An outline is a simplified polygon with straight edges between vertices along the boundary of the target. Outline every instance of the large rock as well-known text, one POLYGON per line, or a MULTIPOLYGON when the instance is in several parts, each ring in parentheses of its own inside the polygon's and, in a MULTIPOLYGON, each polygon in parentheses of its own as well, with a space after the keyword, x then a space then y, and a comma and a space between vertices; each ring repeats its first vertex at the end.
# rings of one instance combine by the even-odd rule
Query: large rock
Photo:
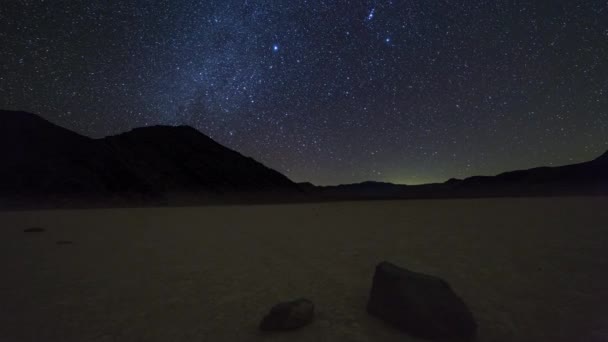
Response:
POLYGON ((309 300, 301 298, 293 301, 280 303, 274 306, 269 313, 265 316, 260 325, 260 329, 264 331, 293 330, 309 324, 312 320, 314 315, 314 304, 309 300))
POLYGON ((369 300, 367 306, 367 312, 397 327, 413 336, 427 338, 467 338, 475 335, 477 325, 472 314, 466 305, 453 291, 447 282, 439 278, 406 270, 388 262, 381 262, 376 268, 369 300))

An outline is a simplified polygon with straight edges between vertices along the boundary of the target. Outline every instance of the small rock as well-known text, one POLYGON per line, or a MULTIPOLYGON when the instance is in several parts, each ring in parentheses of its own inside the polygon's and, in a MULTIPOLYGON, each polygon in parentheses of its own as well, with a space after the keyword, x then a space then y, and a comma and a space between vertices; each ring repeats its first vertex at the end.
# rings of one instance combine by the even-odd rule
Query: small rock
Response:
POLYGON ((45 230, 45 229, 38 227, 32 227, 30 228, 24 229, 24 232, 29 233, 37 233, 44 232, 45 230))
POLYGON ((368 313, 389 323, 413 336, 425 338, 469 338, 475 336, 477 325, 472 314, 466 305, 453 291, 447 282, 439 278, 407 270, 387 262, 381 262, 376 268, 369 300, 367 306, 368 313))
POLYGON ((291 330, 299 328, 308 324, 312 321, 314 314, 314 304, 310 300, 302 298, 293 301, 280 303, 274 306, 264 318, 259 326, 260 330, 267 331, 291 330))

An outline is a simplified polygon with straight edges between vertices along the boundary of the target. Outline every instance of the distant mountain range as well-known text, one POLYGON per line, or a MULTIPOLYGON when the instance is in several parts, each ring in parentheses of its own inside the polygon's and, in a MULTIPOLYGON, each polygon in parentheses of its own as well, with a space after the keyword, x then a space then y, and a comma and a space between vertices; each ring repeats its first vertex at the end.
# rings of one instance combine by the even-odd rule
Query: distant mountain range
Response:
POLYGON ((0 111, 0 151, 2 163, 0 170, 0 207, 123 205, 163 205, 213 203, 307 201, 330 200, 430 198, 511 196, 608 195, 608 153, 588 162, 558 167, 543 167, 526 170, 508 172, 495 176, 478 176, 460 180, 453 179, 443 183, 412 186, 375 182, 320 187, 307 183, 296 184, 280 173, 221 145, 193 128, 186 126, 156 126, 134 129, 128 132, 99 139, 88 138, 51 123, 34 114, 24 112, 0 111))
POLYGON ((435 198, 499 197, 544 196, 585 196, 608 195, 608 151, 599 157, 591 161, 582 163, 556 167, 541 167, 525 170, 507 172, 494 176, 475 176, 464 179, 451 179, 443 183, 416 185, 399 185, 388 183, 371 182, 323 187, 317 187, 317 191, 321 192, 322 196, 337 199, 341 198, 356 199, 390 199, 435 198))

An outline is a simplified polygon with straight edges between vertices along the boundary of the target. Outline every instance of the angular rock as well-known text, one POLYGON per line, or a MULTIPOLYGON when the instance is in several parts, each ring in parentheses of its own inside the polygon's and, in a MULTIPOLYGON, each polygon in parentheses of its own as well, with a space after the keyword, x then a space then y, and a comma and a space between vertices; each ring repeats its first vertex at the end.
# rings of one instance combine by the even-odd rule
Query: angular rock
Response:
POLYGON ((45 230, 44 228, 36 227, 32 227, 30 228, 24 229, 24 232, 29 233, 37 233, 44 232, 45 230))
POLYGON ((466 338, 473 337, 476 332, 477 325, 472 314, 466 305, 453 291, 447 282, 436 277, 410 271, 387 262, 381 262, 376 268, 369 300, 367 306, 367 312, 416 337, 429 338, 466 338))
POLYGON ((261 331, 270 331, 291 330, 299 328, 308 324, 312 321, 314 314, 314 304, 308 299, 301 298, 293 301, 280 303, 274 306, 270 311, 263 319, 259 327, 261 331))

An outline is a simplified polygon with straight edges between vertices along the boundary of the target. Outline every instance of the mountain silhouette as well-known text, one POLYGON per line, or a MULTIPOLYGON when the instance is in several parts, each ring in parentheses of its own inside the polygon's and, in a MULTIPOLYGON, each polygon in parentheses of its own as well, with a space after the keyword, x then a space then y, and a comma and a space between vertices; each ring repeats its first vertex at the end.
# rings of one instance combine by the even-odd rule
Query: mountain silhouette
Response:
POLYGON ((205 198, 224 197, 233 194, 300 194, 299 187, 282 174, 219 144, 193 128, 185 126, 156 126, 134 129, 128 132, 99 139, 88 138, 51 123, 36 115, 24 112, 0 111, 0 150, 4 164, 0 171, 0 196, 6 198, 32 198, 38 200, 50 200, 55 197, 123 199, 149 199, 162 200, 171 195, 187 193, 205 198))
POLYGON ((0 150, 3 166, 0 170, 0 193, 4 194, 30 196, 44 196, 86 193, 99 195, 112 194, 118 192, 131 192, 146 191, 145 187, 114 157, 106 145, 53 124, 33 114, 21 112, 0 111, 0 150))
POLYGON ((280 191, 298 191, 297 185, 280 173, 265 166, 251 158, 242 155, 221 145, 190 126, 155 126, 143 128, 137 128, 129 132, 100 139, 108 146, 134 176, 155 189, 163 192, 172 191, 200 191, 220 194, 224 193, 280 191))
POLYGON ((74 206, 74 202, 85 206, 98 203, 105 205, 222 203, 269 201, 273 202, 335 200, 527 196, 608 195, 608 152, 589 162, 557 167, 544 167, 507 172, 494 176, 474 176, 462 180, 452 179, 443 183, 419 185, 401 185, 379 182, 369 182, 332 186, 316 186, 310 183, 296 184, 280 173, 252 159, 225 147, 190 126, 156 126, 137 128, 127 132, 99 139, 86 137, 56 125, 34 114, 24 112, 0 111, 0 150, 3 165, 0 169, 0 207, 21 206, 74 206))
POLYGON ((608 151, 594 160, 582 163, 555 167, 541 167, 524 170, 511 171, 492 176, 475 176, 463 179, 451 179, 443 183, 416 185, 410 186, 387 183, 368 182, 335 186, 320 187, 319 191, 326 197, 335 198, 351 198, 370 199, 377 198, 381 199, 392 198, 441 198, 464 197, 493 197, 516 196, 567 196, 578 195, 582 196, 597 195, 608 195, 608 151))

